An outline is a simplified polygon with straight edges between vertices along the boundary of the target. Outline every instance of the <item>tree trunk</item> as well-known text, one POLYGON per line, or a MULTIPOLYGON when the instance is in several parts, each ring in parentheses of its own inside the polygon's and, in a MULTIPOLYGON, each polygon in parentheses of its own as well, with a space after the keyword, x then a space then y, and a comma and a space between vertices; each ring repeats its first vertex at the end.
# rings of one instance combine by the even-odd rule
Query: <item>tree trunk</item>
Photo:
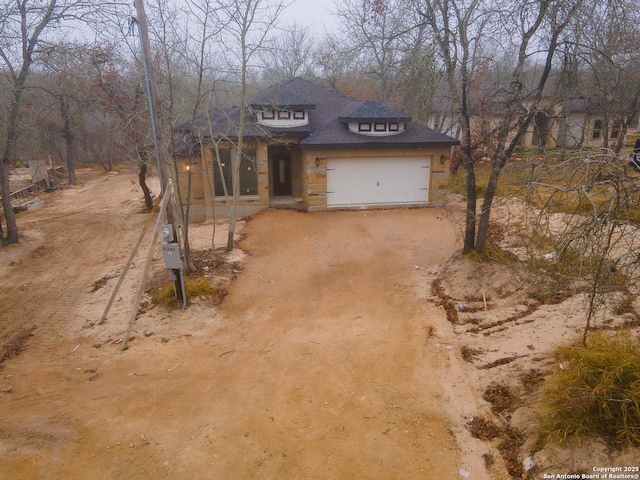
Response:
POLYGON ((74 153, 75 138, 70 132, 69 135, 65 136, 67 153, 67 157, 66 161, 68 176, 68 185, 76 185, 77 181, 75 171, 75 160, 74 153))
MULTIPOLYGON (((6 213, 9 211, 13 213, 11 205, 9 188, 8 175, 8 170, 5 176, 5 166, 4 161, 0 161, 0 181, 2 189, 2 197, 3 209, 5 213, 5 218, 7 222, 7 229, 9 226, 9 219, 6 213), (9 199, 8 203, 4 200, 9 199), (5 177, 8 179, 5 182, 5 177)), ((0 246, 5 246, 10 243, 8 238, 5 238, 2 228, 1 217, 0 219, 0 246)), ((15 225, 15 216, 13 221, 15 225)))
POLYGON ((472 155, 470 141, 470 128, 465 128, 463 143, 461 146, 462 160, 462 164, 464 168, 466 191, 466 205, 465 228, 463 243, 463 254, 468 254, 475 248, 476 228, 476 217, 477 201, 475 171, 475 163, 472 155))
POLYGON ((74 149, 75 139, 71 129, 71 123, 69 113, 69 106, 63 94, 60 96, 61 110, 64 124, 63 125, 63 138, 65 139, 66 149, 66 161, 68 176, 68 181, 69 185, 75 185, 76 183, 74 149))
POLYGON ((143 192, 145 201, 145 205, 148 210, 152 210, 153 204, 151 196, 150 191, 146 183, 147 165, 143 160, 140 166, 140 170, 138 174, 139 184, 143 192))
POLYGON ((5 239, 5 243, 12 244, 18 243, 18 230, 14 211, 11 202, 9 172, 12 164, 15 160, 15 155, 18 132, 17 130, 18 126, 21 95, 24 89, 24 80, 26 80, 26 73, 23 80, 19 78, 16 83, 13 98, 10 108, 7 124, 6 143, 3 157, 0 161, 0 181, 2 185, 2 202, 5 219, 7 226, 7 234, 5 239))
POLYGON ((190 215, 190 208, 192 184, 192 173, 191 154, 188 158, 187 171, 188 176, 187 181, 186 204, 184 207, 184 254, 188 272, 195 270, 191 257, 190 246, 188 238, 190 215))

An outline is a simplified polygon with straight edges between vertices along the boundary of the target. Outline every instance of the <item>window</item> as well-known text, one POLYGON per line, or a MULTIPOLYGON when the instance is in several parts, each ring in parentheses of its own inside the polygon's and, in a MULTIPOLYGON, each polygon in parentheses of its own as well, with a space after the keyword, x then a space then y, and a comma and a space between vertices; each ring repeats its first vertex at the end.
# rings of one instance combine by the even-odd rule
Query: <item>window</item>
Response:
POLYGON ((296 120, 304 120, 305 118, 305 112, 303 111, 294 111, 293 114, 293 119, 296 120))
POLYGON ((282 119, 287 120, 291 118, 291 112, 289 111, 278 111, 278 119, 282 119))
POLYGON ((618 138, 620 131, 620 123, 617 122, 613 124, 613 125, 611 133, 611 138, 618 138))
POLYGON ((375 124, 374 128, 375 132, 384 132, 387 130, 387 126, 386 123, 375 123, 375 124))
POLYGON ((359 123, 359 131, 362 132, 371 132, 371 123, 359 123))
MULTIPOLYGON (((256 149, 248 149, 243 151, 239 167, 239 191, 240 195, 258 195, 258 177, 256 165, 256 149)), ((214 160, 214 187, 216 196, 225 196, 225 185, 228 194, 232 195, 231 166, 231 149, 219 149, 220 165, 215 159, 215 151, 213 152, 214 160), (223 177, 220 174, 220 167, 222 167, 223 177)))
POLYGON ((271 120, 275 119, 275 112, 272 110, 266 110, 262 112, 262 119, 265 120, 271 120))
POLYGON ((256 149, 248 149, 243 151, 242 157, 240 163, 239 169, 240 189, 240 195, 258 195, 258 187, 257 189, 258 181, 256 155, 256 149))
POLYGON ((395 132, 399 131, 399 123, 390 123, 389 126, 389 131, 391 132, 395 132))
POLYGON ((602 130, 602 121, 600 120, 595 120, 593 130, 592 137, 593 139, 597 139, 601 138, 602 130))
POLYGON ((214 188, 216 196, 225 196, 225 186, 228 194, 232 194, 231 183, 231 149, 218 149, 219 159, 219 164, 216 155, 216 150, 213 151, 214 177, 214 188), (221 178, 220 172, 221 168, 224 176, 221 178), (224 177, 224 185, 222 179, 224 177))

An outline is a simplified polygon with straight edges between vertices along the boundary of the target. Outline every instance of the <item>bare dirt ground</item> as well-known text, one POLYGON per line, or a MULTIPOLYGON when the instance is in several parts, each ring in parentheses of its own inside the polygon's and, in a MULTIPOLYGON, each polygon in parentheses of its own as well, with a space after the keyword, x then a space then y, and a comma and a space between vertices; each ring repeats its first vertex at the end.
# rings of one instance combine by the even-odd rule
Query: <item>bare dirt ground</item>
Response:
MULTIPOLYGON (((527 295, 526 277, 496 262, 478 263, 459 256, 456 228, 449 220, 460 212, 456 202, 448 213, 438 209, 306 213, 278 210, 264 212, 239 225, 238 248, 226 258, 226 268, 208 271, 210 281, 226 286, 229 295, 216 307, 206 298, 194 298, 186 312, 151 306, 147 293, 137 318, 129 350, 120 350, 151 236, 147 237, 104 325, 97 324, 146 219, 134 172, 105 175, 82 169, 79 185, 45 196, 43 208, 18 214, 21 243, 0 250, 0 479, 93 479, 306 478, 329 479, 487 479, 532 478, 637 464, 638 450, 612 451, 599 441, 565 447, 536 445, 537 395, 544 376, 555 367, 550 353, 556 345, 574 342, 583 327, 584 300, 576 294, 555 305, 537 305, 527 295)), ((195 251, 210 248, 212 223, 192 227, 190 237, 195 251)), ((170 280, 157 248, 152 269, 153 286, 170 280)), ((630 318, 603 314, 594 325, 613 329, 630 318)), ((496 207, 495 218, 506 225, 519 219, 496 207)), ((227 232, 223 225, 216 226, 216 245, 225 245, 227 232)))
MULTIPOLYGON (((287 211, 267 211, 252 218, 244 227, 236 279, 229 283, 229 294, 218 308, 196 298, 185 313, 146 306, 137 320, 129 350, 121 352, 119 342, 125 331, 144 257, 137 259, 104 326, 97 323, 146 218, 133 172, 101 175, 81 170, 80 185, 47 195, 44 208, 18 215, 22 243, 0 250, 0 335, 3 359, 0 372, 0 478, 128 479, 133 478, 456 478, 471 472, 474 478, 503 478, 500 461, 489 475, 480 458, 485 445, 471 438, 464 427, 468 413, 475 411, 479 397, 459 366, 458 354, 436 337, 450 331, 442 308, 429 301, 430 285, 440 265, 458 249, 454 230, 437 209, 321 213, 310 215, 287 211)), ((207 249, 212 225, 193 227, 195 248, 207 249)), ((168 275, 157 252, 153 275, 168 275)), ((227 233, 219 226, 220 242, 227 233)))

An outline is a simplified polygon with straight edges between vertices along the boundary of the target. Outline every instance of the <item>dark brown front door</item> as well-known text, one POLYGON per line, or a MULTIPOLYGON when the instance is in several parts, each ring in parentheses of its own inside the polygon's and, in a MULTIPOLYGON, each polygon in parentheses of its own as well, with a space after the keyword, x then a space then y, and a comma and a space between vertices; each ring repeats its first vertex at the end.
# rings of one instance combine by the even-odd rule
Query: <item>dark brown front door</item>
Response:
POLYGON ((291 151, 285 148, 280 147, 272 149, 273 187, 273 192, 274 196, 289 196, 292 194, 291 181, 291 151))

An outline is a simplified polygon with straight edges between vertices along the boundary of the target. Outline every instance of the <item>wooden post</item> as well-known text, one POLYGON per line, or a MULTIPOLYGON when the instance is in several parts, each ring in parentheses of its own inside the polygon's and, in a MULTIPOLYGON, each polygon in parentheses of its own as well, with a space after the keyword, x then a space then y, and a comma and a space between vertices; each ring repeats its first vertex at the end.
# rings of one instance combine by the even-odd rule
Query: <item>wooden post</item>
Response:
POLYGON ((152 219, 155 211, 155 206, 147 220, 138 239, 128 260, 123 270, 116 286, 112 294, 98 325, 103 325, 117 294, 132 263, 140 246, 142 241, 145 236, 152 219))
POLYGON ((150 268, 151 262, 158 238, 159 233, 171 194, 172 190, 172 183, 169 182, 162 199, 160 209, 154 230, 152 241, 146 259, 143 270, 142 276, 136 297, 134 303, 133 309, 129 319, 129 325, 126 333, 123 338, 121 350, 123 351, 128 348, 128 342, 130 338, 137 312, 144 289, 147 275, 150 268))

